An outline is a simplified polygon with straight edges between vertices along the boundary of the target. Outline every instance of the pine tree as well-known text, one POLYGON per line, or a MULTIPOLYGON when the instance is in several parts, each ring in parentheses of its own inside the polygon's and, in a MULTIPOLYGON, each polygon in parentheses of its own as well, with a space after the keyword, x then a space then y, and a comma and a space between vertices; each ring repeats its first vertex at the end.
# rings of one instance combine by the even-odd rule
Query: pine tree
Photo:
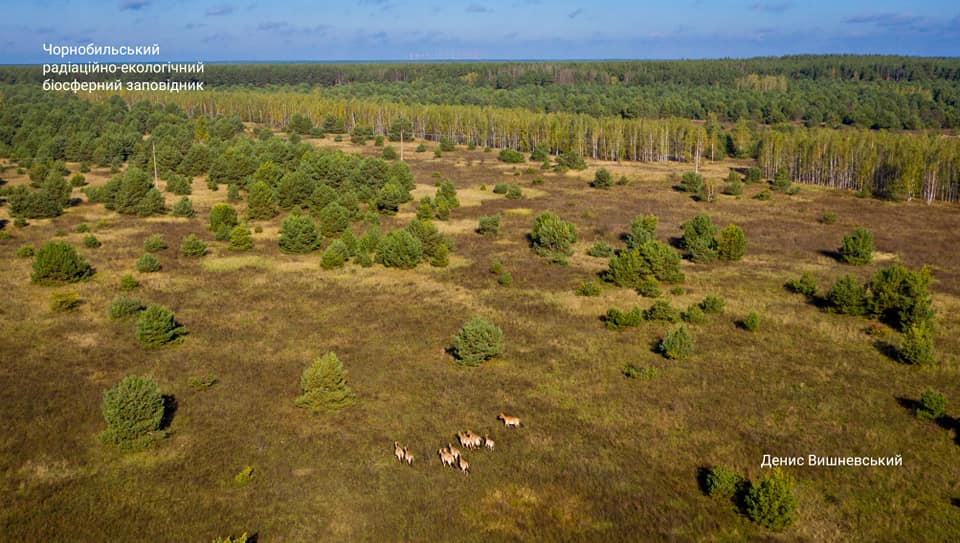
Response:
POLYGON ((230 233, 230 238, 229 249, 233 251, 247 251, 253 249, 253 240, 251 230, 245 225, 240 224, 234 227, 230 233))
POLYGON ((300 381, 302 394, 296 398, 295 404, 299 407, 314 411, 329 410, 337 410, 350 405, 355 402, 355 396, 346 383, 346 373, 343 368, 343 364, 334 353, 330 352, 316 359, 304 370, 300 381))
POLYGON ((262 181, 257 181, 251 185, 248 191, 247 198, 247 203, 246 218, 250 220, 265 220, 270 219, 278 214, 276 194, 268 184, 262 181))
POLYGON ((309 216, 302 215, 295 211, 282 222, 279 244, 281 251, 287 253, 307 253, 316 249, 320 242, 319 232, 315 223, 309 216))

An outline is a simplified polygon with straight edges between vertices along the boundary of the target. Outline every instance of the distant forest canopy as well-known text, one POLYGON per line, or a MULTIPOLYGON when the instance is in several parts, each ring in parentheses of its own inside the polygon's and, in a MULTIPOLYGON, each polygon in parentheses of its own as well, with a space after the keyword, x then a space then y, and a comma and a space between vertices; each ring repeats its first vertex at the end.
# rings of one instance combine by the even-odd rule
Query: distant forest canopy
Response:
MULTIPOLYGON (((582 113, 596 117, 646 118, 651 119, 674 117, 702 120, 715 116, 720 122, 733 123, 741 119, 770 125, 787 122, 832 128, 846 125, 863 128, 900 130, 960 128, 960 59, 880 56, 827 55, 736 59, 659 61, 308 64, 207 64, 201 77, 207 88, 249 88, 315 93, 328 98, 373 100, 411 104, 468 105, 519 108, 534 112, 582 113)), ((0 82, 43 83, 40 67, 0 67, 0 82)), ((166 76, 142 74, 138 80, 162 79, 166 76)))
MULTIPOLYGON (((766 177, 784 172, 794 181, 850 189, 888 199, 960 200, 960 140, 954 137, 856 129, 837 130, 780 125, 774 128, 753 126, 743 119, 727 129, 716 121, 698 124, 686 119, 628 119, 563 113, 547 114, 523 110, 472 106, 436 106, 330 99, 310 94, 235 90, 192 93, 126 93, 122 96, 95 95, 84 101, 66 93, 39 92, 34 85, 10 85, 0 88, 0 156, 9 156, 25 166, 62 160, 117 166, 144 153, 143 135, 149 135, 161 162, 177 162, 186 156, 207 156, 212 161, 228 148, 204 145, 204 134, 229 142, 242 127, 241 119, 313 136, 348 133, 439 140, 483 147, 515 149, 527 153, 571 154, 609 160, 680 161, 695 169, 701 161, 727 158, 756 158, 766 177), (196 126, 193 131, 182 129, 185 117, 196 126), (176 131, 167 125, 177 122, 176 131)), ((208 175, 203 167, 190 175, 208 175)))

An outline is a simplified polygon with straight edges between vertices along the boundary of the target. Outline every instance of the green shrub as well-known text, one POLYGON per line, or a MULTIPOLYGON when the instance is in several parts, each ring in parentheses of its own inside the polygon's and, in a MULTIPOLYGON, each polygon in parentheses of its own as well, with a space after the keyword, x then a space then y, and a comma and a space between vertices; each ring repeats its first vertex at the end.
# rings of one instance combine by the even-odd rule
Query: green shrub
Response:
POLYGON ((431 221, 413 219, 405 229, 421 242, 422 258, 428 259, 433 257, 441 245, 444 245, 444 240, 437 228, 431 221))
POLYGON ((16 256, 22 258, 34 257, 34 246, 26 244, 19 247, 16 252, 16 256))
POLYGON ((655 241, 655 235, 658 222, 658 218, 652 214, 645 215, 638 215, 634 218, 626 237, 626 245, 628 249, 635 249, 648 242, 655 241))
POLYGON ((447 206, 451 209, 459 208, 460 206, 455 187, 448 179, 437 183, 437 188, 435 200, 439 206, 441 202, 446 202, 447 206))
POLYGON ((789 172, 782 169, 776 172, 774 178, 771 182, 771 189, 774 191, 789 194, 795 194, 800 191, 798 188, 793 186, 792 182, 789 177, 789 172))
POLYGON ((279 242, 280 250, 285 253, 308 253, 314 250, 319 246, 320 238, 317 226, 309 216, 302 215, 298 213, 294 213, 284 219, 282 223, 279 242))
POLYGON ((715 238, 716 230, 708 215, 699 214, 681 225, 682 235, 680 246, 688 251, 692 261, 699 263, 709 263, 717 258, 717 242, 715 238))
POLYGON ((445 152, 453 152, 456 148, 455 143, 451 140, 442 136, 439 141, 439 150, 445 152))
POLYGON ((420 201, 417 209, 416 216, 417 219, 425 220, 434 218, 437 211, 436 206, 433 201, 429 196, 424 196, 420 201))
POLYGON ((901 361, 909 364, 918 365, 932 365, 936 363, 934 340, 935 335, 932 324, 928 323, 920 323, 907 326, 903 333, 902 341, 898 352, 898 356, 901 361))
POLYGON ((649 381, 655 379, 660 376, 660 372, 657 368, 651 367, 641 367, 631 363, 625 365, 622 371, 626 377, 636 379, 643 381, 649 381))
POLYGON ((561 169, 584 170, 587 166, 585 160, 576 152, 571 150, 563 153, 557 156, 556 161, 559 168, 561 169))
POLYGON ((778 468, 774 469, 770 475, 761 477, 757 483, 751 484, 744 497, 744 505, 749 518, 758 524, 774 531, 782 530, 792 524, 795 519, 797 504, 797 500, 793 493, 793 481, 778 468))
POLYGON ((82 187, 88 184, 87 183, 84 175, 77 173, 70 178, 70 183, 72 187, 82 187))
POLYGON ((530 237, 533 245, 534 251, 541 256, 556 256, 561 255, 568 256, 572 254, 571 245, 577 241, 577 231, 573 224, 565 221, 551 212, 544 212, 535 219, 530 237))
POLYGON ((508 272, 503 272, 498 278, 498 283, 502 286, 506 287, 511 285, 513 280, 512 275, 508 272))
POLYGON ((321 231, 325 236, 335 236, 346 230, 350 223, 352 216, 350 210, 337 202, 331 202, 322 209, 319 214, 319 218, 321 231))
POLYGON ((411 269, 417 266, 423 256, 422 242, 406 229, 399 229, 390 232, 380 240, 376 252, 376 261, 387 267, 395 267, 403 269, 411 269))
POLYGON ((831 211, 823 211, 823 212, 819 220, 822 224, 835 224, 838 219, 838 213, 831 211))
POLYGON ((720 232, 717 239, 717 254, 720 260, 729 262, 738 261, 743 258, 747 242, 743 230, 738 226, 730 224, 720 232))
POLYGON ((612 186, 613 182, 612 176, 609 171, 604 168, 600 168, 595 172, 595 176, 593 180, 590 184, 592 187, 600 189, 608 189, 612 186))
POLYGON ((391 146, 384 146, 381 157, 386 160, 396 160, 398 157, 396 150, 391 146))
POLYGON ((924 325, 933 319, 934 313, 928 289, 932 277, 926 265, 916 272, 899 265, 893 265, 878 271, 870 280, 867 287, 870 294, 867 303, 868 309, 871 314, 893 324, 902 330, 913 324, 924 325))
POLYGON ((126 376, 116 387, 106 390, 103 397, 102 412, 107 425, 106 431, 101 434, 101 439, 106 443, 126 448, 139 448, 147 445, 155 439, 162 437, 162 433, 158 433, 164 416, 164 400, 156 383, 147 377, 126 376))
POLYGON ((504 183, 499 183, 494 186, 494 188, 492 192, 496 194, 506 194, 509 188, 509 185, 504 183))
POLYGON ((167 181, 166 184, 165 190, 176 195, 183 196, 190 195, 192 191, 191 180, 183 176, 172 174, 167 181))
POLYGON ((693 339, 685 325, 680 325, 679 327, 667 333, 659 345, 658 349, 667 359, 677 360, 685 358, 692 354, 694 349, 694 344, 693 339))
POLYGON ((870 263, 872 259, 873 245, 873 236, 866 228, 856 228, 853 233, 843 238, 841 247, 839 249, 840 258, 843 262, 854 265, 862 265, 870 263))
POLYGON ((595 280, 581 283, 576 292, 577 296, 593 297, 598 296, 602 293, 602 286, 600 282, 595 280))
POLYGON ((100 241, 95 236, 91 234, 83 237, 83 243, 84 247, 92 249, 98 248, 102 245, 100 241))
POLYGON ((139 342, 146 347, 157 347, 167 344, 181 342, 187 332, 186 328, 176 322, 174 313, 166 307, 156 304, 152 304, 140 313, 137 321, 136 336, 139 342))
POLYGON ((489 269, 489 272, 493 274, 502 274, 504 270, 502 262, 499 260, 494 260, 489 269))
POLYGON ((76 292, 68 291, 66 292, 55 292, 51 294, 49 307, 50 307, 51 312, 68 312, 78 308, 81 304, 79 296, 76 292))
POLYGON ((743 321, 743 325, 746 330, 752 332, 756 332, 759 328, 761 319, 759 315, 755 312, 751 312, 743 321))
POLYGON ((334 352, 330 352, 314 360, 304 371, 300 380, 302 394, 295 399, 295 404, 299 407, 314 411, 329 410, 337 410, 351 405, 355 400, 355 396, 346 383, 346 373, 341 362, 334 352))
POLYGON ((376 200, 376 209, 382 213, 394 214, 399 210, 399 206, 408 199, 407 195, 396 183, 387 183, 378 192, 376 200))
MULTIPOLYGON (((269 184, 261 180, 255 182, 248 187, 246 218, 250 220, 267 220, 272 218, 278 214, 278 198, 276 192, 269 184)), ((237 220, 235 211, 231 218, 228 212, 224 210, 225 223, 231 228, 237 224, 237 220)), ((213 220, 213 210, 211 210, 211 229, 215 231, 213 220)), ((226 204, 215 204, 214 209, 218 206, 229 206, 226 204)))
POLYGON ((761 170, 757 167, 751 167, 746 170, 745 177, 745 182, 749 184, 757 183, 762 180, 762 174, 761 170))
POLYGON ((714 295, 708 295, 701 301, 700 306, 705 314, 719 314, 723 312, 725 300, 720 296, 714 295))
POLYGON ((29 225, 28 221, 25 218, 19 217, 13 221, 13 225, 18 228, 23 228, 29 225))
POLYGON ((866 293, 864 287, 860 285, 855 277, 849 274, 838 278, 826 295, 826 299, 829 305, 829 310, 836 313, 850 315, 861 315, 865 313, 866 299, 866 293))
POLYGON ((504 149, 499 152, 498 158, 500 161, 513 164, 518 163, 522 163, 526 160, 524 154, 512 149, 504 149))
POLYGON ((658 291, 656 284, 657 280, 672 284, 684 281, 684 274, 680 271, 680 257, 670 246, 658 241, 650 241, 635 249, 621 251, 609 260, 608 271, 604 274, 605 279, 619 286, 639 289, 647 295, 658 291))
POLYGON ((734 497, 745 482, 743 478, 739 475, 725 466, 719 465, 709 470, 706 475, 704 482, 704 489, 707 495, 716 498, 730 499, 734 497))
POLYGON ((200 376, 191 376, 188 380, 188 385, 192 388, 198 391, 208 390, 218 382, 218 377, 211 375, 202 375, 200 376))
POLYGON ((248 484, 254 479, 254 470, 251 466, 247 466, 239 472, 234 476, 234 482, 241 486, 248 484))
POLYGON ((916 410, 916 418, 923 420, 935 421, 946 416, 946 407, 947 403, 945 397, 941 392, 927 388, 920 396, 919 405, 916 410))
POLYGON ((497 215, 490 216, 481 216, 479 220, 479 225, 476 231, 483 235, 497 235, 499 232, 501 216, 497 215))
POLYGON ((769 188, 765 188, 758 193, 752 198, 759 201, 767 201, 771 200, 772 196, 772 192, 769 188))
POLYGON ((149 253, 154 253, 167 248, 164 238, 161 234, 153 234, 145 239, 143 246, 144 250, 149 253))
POLYGON ((505 195, 506 199, 521 199, 523 196, 522 190, 519 186, 515 185, 509 185, 508 189, 505 195))
POLYGON ((228 248, 232 251, 248 251, 252 249, 254 245, 251 230, 245 225, 239 224, 230 230, 230 242, 228 248))
POLYGON ((206 243, 198 238, 195 234, 190 234, 181 240, 180 249, 180 255, 187 257, 200 257, 207 254, 208 248, 206 243))
POLYGON ((638 327, 643 321, 643 310, 636 306, 629 311, 625 312, 615 308, 609 308, 603 319, 607 328, 614 329, 622 329, 630 327, 638 327))
POLYGON ((143 308, 141 301, 138 297, 132 297, 123 295, 119 295, 114 299, 109 308, 108 313, 110 318, 114 320, 121 320, 135 315, 140 312, 143 308))
POLYGON ((120 278, 119 285, 119 289, 122 291, 127 291, 135 289, 139 287, 139 283, 135 277, 131 274, 125 274, 120 278))
POLYGON ((473 317, 464 324, 456 336, 452 337, 452 352, 460 364, 475 366, 502 353, 504 346, 504 339, 502 330, 497 326, 479 317, 473 317))
POLYGON ((327 248, 324 252, 321 258, 321 267, 327 270, 341 267, 345 264, 349 257, 349 251, 345 243, 340 240, 334 240, 327 248))
POLYGON ((587 249, 587 255, 599 258, 604 258, 612 256, 614 252, 614 248, 610 244, 603 240, 597 240, 591 247, 587 249))
POLYGON ((237 202, 241 200, 241 196, 239 187, 236 183, 232 183, 228 185, 227 196, 228 200, 232 202, 237 202))
POLYGON ((421 143, 416 147, 415 152, 420 153, 425 152, 426 150, 425 144, 421 143))
POLYGON ((376 135, 374 139, 374 146, 377 147, 383 147, 384 143, 384 139, 383 135, 376 135))
POLYGON ((211 208, 209 222, 209 229, 214 232, 218 232, 225 227, 228 231, 238 224, 238 219, 236 210, 228 204, 224 203, 217 203, 211 208))
POLYGON ((739 196, 742 194, 743 188, 743 184, 741 181, 740 177, 736 172, 731 170, 728 175, 723 189, 723 193, 728 195, 739 196))
POLYGON ((434 152, 434 157, 437 158, 442 158, 442 150, 438 148, 434 152))
POLYGON ((672 323, 678 322, 680 319, 680 313, 675 309, 666 301, 657 301, 647 309, 643 311, 643 319, 646 321, 662 321, 672 323))
POLYGON ((817 284, 812 272, 804 272, 799 279, 786 282, 785 287, 793 292, 804 295, 809 298, 815 297, 817 290, 817 284))
POLYGON ((189 218, 194 216, 195 212, 192 206, 190 199, 184 196, 173 205, 172 210, 172 214, 177 217, 184 217, 189 218))
POLYGON ((76 282, 84 279, 92 275, 93 271, 89 264, 80 256, 72 246, 64 242, 47 242, 35 252, 31 277, 31 282, 36 284, 47 285, 76 282))
POLYGON ((696 194, 702 191, 704 186, 704 180, 702 176, 695 172, 685 172, 682 176, 680 183, 680 189, 685 192, 693 194, 696 194))
POLYGON ((74 228, 74 232, 81 233, 85 233, 89 231, 89 226, 85 223, 80 223, 74 228))
POLYGON ((432 267, 447 267, 449 264, 449 250, 446 243, 441 243, 438 247, 433 256, 431 257, 429 262, 432 267))
POLYGON ((706 314, 700 306, 696 304, 691 304, 681 315, 681 319, 685 322, 692 324, 696 324, 703 323, 706 319, 706 314))

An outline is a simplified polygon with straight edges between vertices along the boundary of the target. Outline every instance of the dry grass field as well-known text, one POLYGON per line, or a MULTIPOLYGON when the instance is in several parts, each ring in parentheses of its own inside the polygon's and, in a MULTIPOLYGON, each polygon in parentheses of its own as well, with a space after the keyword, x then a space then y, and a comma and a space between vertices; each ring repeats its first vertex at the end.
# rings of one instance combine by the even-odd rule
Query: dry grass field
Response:
MULTIPOLYGON (((539 164, 505 165, 492 152, 457 150, 436 159, 430 142, 425 153, 403 150, 417 181, 416 197, 433 193, 434 172, 453 181, 463 205, 437 226, 457 240, 450 267, 320 269, 320 253, 286 256, 277 247, 280 217, 261 223, 251 253, 232 253, 206 229, 209 208, 227 198, 225 187, 212 193, 200 178, 192 183, 196 219, 124 217, 84 201, 53 220, 35 220, 18 229, 0 206, 10 238, 0 241, 0 418, 0 541, 204 541, 246 531, 261 541, 949 541, 960 535, 960 444, 957 430, 918 420, 905 405, 930 386, 946 394, 949 414, 960 419, 960 208, 949 204, 889 203, 804 185, 798 195, 752 200, 760 186, 746 186, 744 195, 702 204, 671 188, 666 174, 686 171, 683 165, 592 163, 584 173, 524 173, 539 164), (750 242, 743 262, 701 265, 683 261, 684 292, 661 297, 682 308, 712 293, 725 297, 726 311, 692 327, 697 353, 684 361, 667 361, 652 348, 670 326, 650 323, 622 331, 607 330, 600 318, 609 307, 650 306, 633 291, 607 286, 599 297, 577 297, 574 289, 607 267, 584 252, 598 238, 617 245, 634 215, 655 213, 661 241, 680 236, 680 224, 699 212, 709 213, 717 226, 737 223, 750 242), (810 270, 824 291, 842 273, 868 276, 891 262, 933 268, 940 365, 925 369, 901 364, 887 356, 883 343, 899 343, 896 331, 879 341, 863 332, 870 320, 825 313, 782 285, 810 270), (727 501, 706 497, 697 483, 698 469, 722 463, 755 480, 763 456, 903 456, 901 467, 789 467, 799 501, 798 522, 780 534, 752 524, 727 501), (102 392, 129 374, 152 376, 177 409, 169 414, 169 438, 143 452, 123 453, 100 444, 102 392), (146 351, 135 340, 133 322, 111 322, 106 311, 125 272, 141 280, 136 296, 171 307, 190 333, 181 345, 146 351), (313 358, 330 350, 342 359, 358 402, 335 414, 312 414, 294 406, 301 371, 313 358), (52 239, 70 241, 97 269, 91 280, 62 288, 30 285, 31 259, 15 257, 17 247, 52 239), (476 368, 459 367, 444 349, 465 319, 480 314, 503 328, 507 345, 504 354, 476 368), (532 252, 526 239, 535 215, 547 209, 576 224, 581 237, 567 266, 552 265, 532 252), (436 451, 468 427, 497 441, 495 451, 463 452, 473 466, 469 476, 441 466, 436 451), (831 257, 843 236, 859 225, 874 233, 878 259, 855 269, 831 257), (157 253, 163 270, 146 275, 134 271, 144 238, 161 232, 170 248, 157 253), (179 256, 179 241, 192 232, 210 243, 211 253, 201 259, 179 256), (83 304, 71 313, 51 313, 50 294, 75 290, 83 304), (587 184, 601 165, 632 183, 598 191, 587 184), (481 214, 503 214, 499 236, 481 236, 473 231, 481 214), (622 371, 627 363, 661 370, 654 380, 628 379, 622 371), (491 193, 495 183, 517 183, 526 195, 518 201, 491 193), (418 459, 410 468, 393 458, 392 442, 407 444, 418 459), (86 250, 74 227, 87 223, 104 246, 86 250), (763 317, 760 331, 749 334, 735 324, 753 310, 763 317), (496 418, 500 410, 523 418, 524 427, 507 431, 496 418), (498 258, 514 282, 503 288, 488 268, 498 258), (207 390, 193 390, 188 378, 214 374, 219 382, 207 390), (254 480, 240 487, 233 476, 250 465, 254 480), (824 210, 837 213, 835 225, 819 222, 824 210)), ((417 201, 382 222, 384 229, 410 221, 417 201)), ((706 164, 708 178, 722 178, 735 163, 706 164)), ((381 149, 340 143, 343 150, 378 155, 381 149)), ((28 182, 11 167, 0 174, 9 184, 28 182)), ((110 172, 97 170, 87 176, 93 185, 105 183, 110 172)))

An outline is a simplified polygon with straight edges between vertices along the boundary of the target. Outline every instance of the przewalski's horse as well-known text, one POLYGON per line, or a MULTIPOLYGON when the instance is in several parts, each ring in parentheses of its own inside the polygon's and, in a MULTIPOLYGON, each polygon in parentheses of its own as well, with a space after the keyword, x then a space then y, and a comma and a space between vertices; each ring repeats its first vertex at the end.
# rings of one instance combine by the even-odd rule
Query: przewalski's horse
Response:
POLYGON ((503 421, 505 427, 510 428, 520 428, 521 424, 520 418, 505 415, 503 412, 500 412, 497 418, 503 421))

